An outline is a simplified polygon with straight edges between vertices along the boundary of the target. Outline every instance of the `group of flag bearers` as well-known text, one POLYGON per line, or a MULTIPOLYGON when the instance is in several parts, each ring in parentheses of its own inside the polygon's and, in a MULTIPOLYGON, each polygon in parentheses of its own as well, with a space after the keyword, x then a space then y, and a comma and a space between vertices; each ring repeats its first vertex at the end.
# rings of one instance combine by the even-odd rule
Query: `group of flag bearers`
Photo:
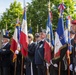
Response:
POLYGON ((9 36, 4 35, 3 38, 2 44, 2 48, 0 50, 0 71, 1 75, 76 75, 76 20, 70 20, 72 19, 68 18, 68 26, 64 31, 63 16, 63 12, 65 8, 64 3, 60 4, 58 8, 60 12, 59 16, 58 25, 56 31, 54 35, 55 35, 55 42, 54 40, 52 27, 52 23, 50 17, 51 19, 50 13, 50 9, 49 11, 48 22, 47 20, 46 30, 41 28, 41 29, 38 34, 37 32, 35 35, 35 43, 34 40, 34 36, 31 34, 27 32, 27 25, 26 16, 26 12, 24 9, 24 13, 22 25, 20 27, 20 23, 18 19, 17 22, 13 37, 12 38, 11 44, 10 46, 9 40, 9 36), (63 34, 67 32, 67 33, 68 34, 63 34), (66 37, 64 36, 66 35, 66 37))
MULTIPOLYGON (((66 62, 67 62, 67 57, 65 60, 67 49, 68 51, 68 42, 67 45, 60 50, 60 56, 59 58, 55 58, 52 56, 54 58, 50 59, 50 62, 47 62, 44 58, 45 55, 44 54, 45 49, 47 48, 47 52, 49 48, 51 50, 52 50, 51 53, 52 55, 54 50, 51 49, 51 47, 49 47, 46 43, 46 39, 47 41, 46 36, 46 31, 42 29, 40 32, 40 34, 38 33, 37 32, 35 36, 36 42, 33 42, 34 37, 33 36, 32 34, 28 34, 28 43, 29 41, 28 48, 28 57, 27 57, 23 60, 25 61, 24 64, 25 68, 24 73, 27 73, 24 75, 32 75, 30 74, 34 75, 38 75, 36 74, 41 75, 48 75, 46 74, 54 75, 58 75, 59 73, 59 69, 60 71, 60 75, 68 75, 68 69, 66 67, 68 66, 66 62), (50 69, 48 72, 48 68, 46 67, 50 67, 50 69), (61 64, 58 63, 61 62, 61 64), (59 68, 60 66, 60 70, 59 68)), ((4 35, 3 38, 3 42, 2 46, 3 45, 0 51, 1 60, 0 58, 1 65, 0 63, 1 67, 0 66, 1 70, 1 75, 14 75, 14 73, 15 69, 13 68, 12 69, 12 64, 13 66, 14 67, 12 60, 12 52, 10 50, 9 37, 4 35)), ((75 53, 76 45, 76 33, 73 32, 75 31, 71 31, 70 34, 74 35, 73 36, 71 40, 72 41, 71 46, 72 44, 72 53, 70 55, 70 60, 71 62, 69 66, 70 74, 71 75, 75 75, 76 73, 76 65, 75 67, 76 63, 76 53, 75 55, 76 51, 75 53)), ((22 54, 18 54, 21 52, 17 53, 19 52, 16 52, 17 56, 16 75, 21 75, 21 66, 20 68, 21 64, 21 58, 22 60, 21 55, 22 54)), ((75 29, 76 23, 75 24, 72 23, 74 26, 75 29)), ((76 22, 75 19, 74 21, 76 22)))

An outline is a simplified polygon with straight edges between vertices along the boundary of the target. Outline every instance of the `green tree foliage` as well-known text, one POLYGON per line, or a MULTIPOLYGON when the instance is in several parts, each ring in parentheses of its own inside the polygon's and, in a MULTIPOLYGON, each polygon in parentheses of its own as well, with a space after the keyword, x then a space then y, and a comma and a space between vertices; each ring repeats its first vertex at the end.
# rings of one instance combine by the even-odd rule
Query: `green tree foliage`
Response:
MULTIPOLYGON (((41 26, 42 28, 46 28, 46 26, 48 15, 48 4, 49 0, 32 0, 32 2, 30 3, 28 3, 27 10, 27 20, 28 28, 29 30, 30 26, 32 26, 33 32, 33 34, 37 32, 38 31, 40 31, 41 26)), ((22 10, 21 4, 16 2, 15 0, 14 3, 11 3, 9 9, 6 9, 6 12, 4 12, 0 22, 1 27, 0 25, 0 29, 7 28, 9 31, 10 29, 12 34, 13 33, 16 22, 16 20, 18 17, 19 16, 21 23, 22 21, 22 13, 23 15, 22 10)), ((50 0, 50 4, 51 2, 50 7, 50 8, 52 12, 53 17, 52 22, 53 26, 53 30, 55 30, 57 26, 59 15, 58 6, 61 2, 62 4, 62 0, 50 0)), ((64 0, 64 4, 66 8, 65 7, 64 14, 64 22, 66 18, 66 16, 70 15, 75 19, 76 14, 74 14, 74 2, 71 0, 64 0), (69 9, 69 10, 66 9, 70 8, 69 9)))
MULTIPOLYGON (((49 0, 32 0, 32 3, 30 4, 28 4, 27 17, 28 25, 30 28, 30 19, 31 21, 31 25, 33 29, 33 32, 37 32, 37 24, 39 28, 38 28, 40 31, 40 27, 46 28, 46 26, 48 15, 48 4, 49 0)), ((62 0, 50 0, 51 5, 49 6, 52 8, 50 8, 52 12, 53 16, 52 25, 53 23, 53 30, 55 30, 57 26, 59 15, 58 6, 61 2, 62 4, 62 0)), ((71 0, 64 0, 64 4, 66 8, 65 7, 64 14, 64 22, 66 18, 66 16, 71 15, 74 19, 74 15, 76 15, 72 13, 74 13, 74 2, 71 0), (70 8, 69 9, 69 10, 66 9, 70 8)))
POLYGON ((31 25, 33 29, 33 32, 37 32, 37 25, 40 30, 40 26, 41 27, 45 28, 46 21, 48 13, 47 4, 47 0, 33 0, 31 4, 28 4, 27 17, 27 21, 30 28, 30 19, 31 21, 31 25))
POLYGON ((15 24, 16 26, 16 21, 18 17, 21 19, 22 19, 22 13, 23 15, 22 11, 23 12, 20 2, 17 3, 17 1, 13 1, 15 2, 11 3, 9 8, 7 9, 6 10, 3 14, 3 16, 1 18, 0 26, 1 24, 0 28, 2 29, 6 29, 11 30, 11 34, 12 33, 14 32, 15 24))

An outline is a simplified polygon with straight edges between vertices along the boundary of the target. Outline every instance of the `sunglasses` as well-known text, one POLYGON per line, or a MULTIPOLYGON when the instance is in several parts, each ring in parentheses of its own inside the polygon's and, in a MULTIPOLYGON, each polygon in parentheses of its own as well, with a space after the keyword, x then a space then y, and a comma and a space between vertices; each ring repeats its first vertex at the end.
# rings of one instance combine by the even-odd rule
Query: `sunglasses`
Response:
POLYGON ((31 38, 29 35, 28 38, 31 38))

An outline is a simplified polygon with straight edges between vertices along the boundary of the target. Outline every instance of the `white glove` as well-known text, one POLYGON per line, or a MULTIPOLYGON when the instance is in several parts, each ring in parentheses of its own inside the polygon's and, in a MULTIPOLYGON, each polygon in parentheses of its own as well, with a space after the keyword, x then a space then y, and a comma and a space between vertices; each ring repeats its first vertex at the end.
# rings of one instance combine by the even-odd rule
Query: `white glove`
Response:
POLYGON ((49 68, 50 64, 48 63, 46 63, 47 70, 49 68))
POLYGON ((19 54, 19 51, 17 50, 16 49, 15 54, 19 54))
POLYGON ((54 67, 58 67, 58 65, 57 64, 53 64, 54 67))
POLYGON ((76 67, 75 65, 74 71, 76 72, 76 67))
POLYGON ((49 66, 48 62, 47 64, 46 62, 46 66, 49 66))
POLYGON ((58 67, 58 65, 57 64, 53 64, 51 60, 50 62, 54 67, 58 67))
POLYGON ((73 65, 71 63, 69 67, 70 71, 73 71, 73 65))
POLYGON ((53 66, 52 60, 50 60, 50 64, 52 64, 53 66))

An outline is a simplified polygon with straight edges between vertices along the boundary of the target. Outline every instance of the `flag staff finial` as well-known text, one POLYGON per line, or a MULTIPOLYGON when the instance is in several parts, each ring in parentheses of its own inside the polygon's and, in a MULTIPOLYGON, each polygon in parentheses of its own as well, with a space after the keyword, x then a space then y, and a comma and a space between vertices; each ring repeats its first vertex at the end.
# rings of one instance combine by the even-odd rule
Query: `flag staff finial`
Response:
POLYGON ((64 3, 64 0, 62 0, 62 3, 64 3))
POLYGON ((19 17, 19 11, 18 13, 18 19, 19 17))
POLYGON ((25 0, 23 2, 23 7, 25 7, 25 0))
POLYGON ((7 29, 7 21, 6 23, 6 31, 7 29))
POLYGON ((52 11, 50 9, 50 0, 49 0, 48 7, 48 11, 52 11))
POLYGON ((69 7, 69 5, 67 9, 68 15, 70 10, 69 7))
POLYGON ((26 0, 23 0, 23 6, 25 9, 26 5, 26 0))
POLYGON ((31 18, 30 20, 30 28, 31 26, 31 18))

